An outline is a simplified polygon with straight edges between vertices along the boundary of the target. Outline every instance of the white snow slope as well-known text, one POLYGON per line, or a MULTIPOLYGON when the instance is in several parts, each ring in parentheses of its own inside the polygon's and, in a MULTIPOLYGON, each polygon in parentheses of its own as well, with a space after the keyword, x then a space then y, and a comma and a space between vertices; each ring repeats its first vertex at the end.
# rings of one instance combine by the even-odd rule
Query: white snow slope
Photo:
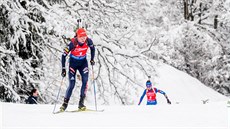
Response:
MULTIPOLYGON (((156 69, 159 74, 158 78, 155 78, 155 87, 165 91, 172 102, 172 105, 168 105, 163 95, 157 93, 158 105, 154 106, 146 106, 146 97, 140 106, 135 105, 123 106, 108 106, 98 105, 98 109, 105 109, 105 112, 87 112, 69 113, 67 112, 59 114, 51 114, 55 105, 31 105, 7 103, 0 103, 0 109, 1 115, 0 122, 0 129, 78 129, 85 129, 89 128, 94 129, 99 128, 97 129, 123 128, 127 129, 132 128, 138 129, 151 128, 160 129, 164 128, 175 129, 227 129, 229 126, 229 117, 230 117, 226 102, 228 98, 223 96, 201 84, 200 82, 186 74, 167 65, 162 64, 156 69), (203 104, 206 99, 207 103, 203 104)), ((68 110, 72 110, 77 108, 77 105, 69 105, 68 110)), ((94 103, 87 103, 88 108, 94 108, 94 103)), ((133 96, 138 102, 140 96, 133 96)), ((56 106, 59 108, 60 104, 56 106)))

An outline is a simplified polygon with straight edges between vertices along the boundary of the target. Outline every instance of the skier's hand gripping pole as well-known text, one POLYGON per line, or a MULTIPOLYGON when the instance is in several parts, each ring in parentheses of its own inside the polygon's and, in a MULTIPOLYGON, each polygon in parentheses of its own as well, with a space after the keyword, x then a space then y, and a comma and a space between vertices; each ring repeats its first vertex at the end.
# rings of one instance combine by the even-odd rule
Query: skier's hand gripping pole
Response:
POLYGON ((171 101, 169 100, 167 95, 165 93, 164 95, 166 99, 168 104, 171 104, 171 101))

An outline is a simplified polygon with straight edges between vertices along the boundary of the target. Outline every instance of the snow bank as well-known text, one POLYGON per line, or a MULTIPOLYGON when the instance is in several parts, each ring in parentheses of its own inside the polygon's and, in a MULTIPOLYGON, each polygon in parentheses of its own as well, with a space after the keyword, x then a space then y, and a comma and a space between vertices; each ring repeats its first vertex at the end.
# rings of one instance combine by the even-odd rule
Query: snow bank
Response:
MULTIPOLYGON (((1 119, 2 123, 2 129, 17 129, 21 128, 26 129, 36 129, 40 128, 45 129, 93 129, 97 128, 103 129, 116 128, 114 129, 127 128, 125 129, 132 128, 139 129, 148 128, 187 129, 205 129, 203 128, 212 129, 227 129, 227 107, 225 102, 217 102, 210 104, 192 104, 170 105, 146 106, 99 106, 100 109, 105 109, 105 112, 88 112, 68 113, 52 114, 53 105, 31 105, 17 104, 1 103, 2 111, 1 119)), ((67 109, 70 110, 74 109, 78 106, 72 105, 67 109)))

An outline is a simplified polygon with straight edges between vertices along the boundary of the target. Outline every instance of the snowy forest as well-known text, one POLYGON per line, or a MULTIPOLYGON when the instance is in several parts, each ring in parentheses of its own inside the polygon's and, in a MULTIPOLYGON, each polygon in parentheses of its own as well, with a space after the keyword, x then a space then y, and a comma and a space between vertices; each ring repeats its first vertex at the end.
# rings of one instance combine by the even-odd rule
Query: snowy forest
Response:
MULTIPOLYGON (((127 105, 135 104, 133 100, 132 96, 139 96, 139 89, 144 89, 146 81, 150 75, 153 81, 158 75, 154 68, 158 65, 156 61, 168 64, 196 78, 205 85, 226 96, 230 96, 230 0, 121 0, 12 0, 0 0, 0 101, 5 102, 9 102, 24 103, 30 92, 33 87, 39 89, 39 103, 54 103, 61 81, 61 56, 64 48, 69 42, 68 38, 73 38, 76 28, 83 27, 87 30, 87 33, 94 43, 96 50, 94 70, 98 101, 102 104, 107 105, 113 103, 127 105)), ((62 99, 68 84, 68 78, 65 78, 65 84, 61 91, 62 99)), ((80 85, 80 81, 76 81, 75 91, 79 93, 80 85)), ((92 84, 92 68, 89 64, 90 72, 89 85, 92 84)), ((76 93, 72 100, 72 104, 75 99, 79 99, 79 95, 76 93)), ((93 87, 89 86, 88 93, 93 92, 93 87)))

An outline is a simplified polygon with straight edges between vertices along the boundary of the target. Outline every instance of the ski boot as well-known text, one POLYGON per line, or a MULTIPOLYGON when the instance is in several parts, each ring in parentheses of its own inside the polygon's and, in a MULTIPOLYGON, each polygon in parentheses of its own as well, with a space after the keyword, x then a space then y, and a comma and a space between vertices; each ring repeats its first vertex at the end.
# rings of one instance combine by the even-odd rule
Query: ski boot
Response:
POLYGON ((67 108, 69 99, 66 99, 65 97, 64 102, 60 108, 60 112, 64 112, 66 109, 67 108))
POLYGON ((85 107, 84 102, 85 96, 80 96, 80 99, 78 107, 79 110, 84 111, 86 110, 86 105, 85 107))

